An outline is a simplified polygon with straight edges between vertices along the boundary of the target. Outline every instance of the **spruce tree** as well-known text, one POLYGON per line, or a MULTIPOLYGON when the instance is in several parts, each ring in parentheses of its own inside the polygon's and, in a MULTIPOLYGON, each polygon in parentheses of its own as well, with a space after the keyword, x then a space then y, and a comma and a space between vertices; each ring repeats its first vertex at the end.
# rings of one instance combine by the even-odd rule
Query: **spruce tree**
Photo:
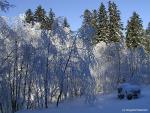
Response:
MULTIPOLYGON (((83 14, 83 16, 82 14, 83 20, 81 28, 79 30, 79 37, 81 37, 82 38, 84 43, 87 47, 88 48, 90 48, 91 50, 93 43, 93 39, 95 36, 95 29, 92 24, 93 15, 92 12, 87 9, 86 9, 83 14)), ((90 49, 89 51, 91 51, 90 49)))
POLYGON ((143 29, 142 21, 138 14, 135 12, 134 11, 133 15, 128 22, 126 29, 127 29, 126 36, 126 42, 127 48, 129 48, 131 52, 131 56, 130 61, 131 65, 130 63, 131 67, 130 69, 131 71, 131 78, 135 77, 134 76, 134 74, 137 70, 136 66, 138 61, 136 60, 137 58, 135 60, 136 54, 136 48, 140 47, 142 45, 143 29))
POLYGON ((126 30, 127 28, 126 37, 126 44, 128 48, 133 49, 134 49, 141 45, 142 38, 143 34, 143 28, 142 21, 138 14, 135 12, 134 11, 133 15, 128 22, 127 26, 126 30))
POLYGON ((55 14, 52 10, 51 8, 48 15, 48 16, 50 20, 51 24, 52 23, 54 22, 55 14))
POLYGON ((83 17, 83 25, 91 25, 92 15, 92 14, 87 8, 84 12, 83 17))
POLYGON ((52 23, 53 25, 55 15, 53 11, 52 10, 51 8, 47 17, 46 15, 44 19, 41 23, 43 24, 41 24, 41 28, 44 29, 51 30, 52 28, 52 23))
POLYGON ((50 30, 51 30, 52 26, 52 24, 48 16, 45 16, 43 20, 39 23, 41 23, 41 29, 50 30))
POLYGON ((146 29, 146 35, 149 35, 150 37, 150 23, 149 21, 148 26, 146 29))
POLYGON ((47 30, 51 30, 53 21, 53 17, 51 17, 52 13, 52 9, 51 9, 49 14, 47 17, 46 12, 42 7, 43 6, 38 6, 35 12, 34 17, 35 21, 40 23, 41 25, 41 29, 47 30))
POLYGON ((142 43, 144 48, 147 53, 150 53, 150 21, 148 24, 148 27, 146 28, 144 37, 142 43))
POLYGON ((115 52, 113 49, 113 51, 117 57, 117 59, 118 59, 116 63, 117 69, 117 73, 115 74, 117 74, 116 78, 117 77, 116 81, 117 83, 118 84, 120 80, 121 76, 121 60, 120 53, 120 49, 122 34, 123 27, 121 21, 120 15, 120 11, 118 10, 117 6, 114 2, 110 2, 110 0, 108 4, 109 8, 108 7, 109 15, 109 35, 108 42, 116 44, 115 45, 115 49, 116 47, 115 52))
POLYGON ((34 18, 36 22, 40 22, 44 21, 46 13, 46 11, 42 8, 41 4, 40 6, 38 6, 35 12, 34 17, 34 18))
POLYGON ((108 42, 109 32, 109 24, 107 12, 105 7, 103 3, 101 3, 98 14, 98 19, 97 20, 98 24, 97 22, 98 25, 96 31, 96 43, 100 43, 98 42, 102 41, 107 43, 108 42))
POLYGON ((93 27, 93 28, 97 29, 97 16, 98 18, 97 14, 97 10, 93 10, 91 23, 93 27))
POLYGON ((25 21, 28 23, 33 23, 34 19, 32 10, 30 9, 28 9, 25 13, 26 17, 25 15, 25 21))
POLYGON ((148 52, 150 55, 150 36, 146 36, 143 41, 143 46, 147 54, 148 52))
POLYGON ((117 9, 117 5, 113 2, 110 2, 109 0, 109 9, 108 7, 109 13, 109 28, 110 32, 109 39, 107 39, 111 42, 120 42, 120 39, 122 35, 122 31, 123 27, 121 21, 120 15, 120 11, 117 9))
POLYGON ((67 18, 65 16, 63 23, 63 27, 68 27, 69 29, 70 25, 68 23, 67 18))

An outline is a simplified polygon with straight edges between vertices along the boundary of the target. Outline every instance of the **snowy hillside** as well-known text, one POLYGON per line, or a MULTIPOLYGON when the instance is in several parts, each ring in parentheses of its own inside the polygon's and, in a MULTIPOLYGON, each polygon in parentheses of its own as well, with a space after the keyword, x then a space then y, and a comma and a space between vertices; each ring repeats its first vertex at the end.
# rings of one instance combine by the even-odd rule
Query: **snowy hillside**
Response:
POLYGON ((43 110, 31 110, 16 112, 19 113, 121 113, 127 111, 134 111, 134 113, 139 113, 140 110, 141 112, 142 113, 149 113, 150 111, 150 86, 148 86, 144 88, 143 87, 141 97, 139 99, 129 100, 126 99, 122 100, 117 99, 116 92, 112 93, 113 94, 102 95, 98 95, 97 98, 97 102, 93 105, 88 105, 84 103, 84 98, 79 98, 73 101, 66 101, 60 104, 60 106, 58 108, 54 107, 49 107, 49 109, 43 110))

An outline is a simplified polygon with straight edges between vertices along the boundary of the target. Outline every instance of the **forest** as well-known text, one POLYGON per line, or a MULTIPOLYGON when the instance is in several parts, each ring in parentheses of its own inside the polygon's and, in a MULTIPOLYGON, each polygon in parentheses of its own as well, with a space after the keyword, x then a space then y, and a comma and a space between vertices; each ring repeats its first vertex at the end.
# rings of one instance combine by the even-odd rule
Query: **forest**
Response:
MULTIPOLYGON (((54 104, 59 108, 59 104, 67 100, 74 99, 78 97, 85 97, 85 103, 92 104, 96 101, 96 95, 100 93, 109 93, 117 89, 118 84, 124 81, 130 82, 135 84, 150 85, 150 23, 147 23, 147 28, 144 28, 142 19, 137 12, 133 12, 131 17, 129 17, 126 27, 124 26, 120 16, 121 12, 115 2, 109 1, 106 7, 103 3, 99 3, 99 8, 92 10, 86 9, 82 15, 82 26, 76 31, 71 30, 70 24, 66 17, 60 17, 55 14, 51 8, 47 12, 40 4, 35 10, 26 8, 26 12, 14 18, 14 22, 10 24, 7 20, 7 17, 0 15, 0 113, 14 113, 21 110, 28 109, 39 109, 48 108, 50 104, 54 104)), ((7 10, 11 10, 15 6, 5 0, 0 0, 0 11, 7 13, 7 10)))

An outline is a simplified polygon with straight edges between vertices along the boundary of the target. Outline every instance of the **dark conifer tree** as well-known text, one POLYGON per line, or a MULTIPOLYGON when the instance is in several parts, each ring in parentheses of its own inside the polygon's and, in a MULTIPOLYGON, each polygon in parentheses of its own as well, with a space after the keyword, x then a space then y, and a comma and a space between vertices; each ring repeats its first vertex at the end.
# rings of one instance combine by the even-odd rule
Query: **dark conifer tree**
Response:
POLYGON ((143 36, 142 44, 144 48, 147 53, 150 53, 150 23, 149 21, 148 26, 145 31, 144 38, 143 36))
POLYGON ((41 5, 39 6, 38 6, 35 12, 34 17, 35 21, 38 22, 42 22, 45 18, 46 12, 42 7, 41 5))
POLYGON ((33 13, 31 9, 28 9, 25 13, 26 17, 25 15, 25 21, 28 23, 33 23, 34 21, 33 13))
POLYGON ((149 35, 150 37, 150 23, 149 21, 148 26, 146 29, 146 35, 149 35))
POLYGON ((98 17, 97 12, 98 14, 97 10, 93 10, 92 14, 92 18, 91 23, 93 27, 93 28, 97 29, 97 19, 98 17))
POLYGON ((105 7, 103 3, 101 3, 98 14, 97 24, 98 24, 96 31, 96 41, 98 44, 101 40, 102 41, 107 43, 108 42, 109 32, 109 22, 107 12, 105 7))
POLYGON ((108 5, 109 19, 109 35, 108 42, 110 43, 114 43, 115 45, 115 49, 116 47, 115 52, 114 50, 110 50, 114 52, 118 60, 117 60, 116 64, 117 68, 117 73, 118 75, 116 79, 117 80, 116 83, 118 84, 121 78, 121 58, 120 53, 122 36, 123 25, 122 25, 120 16, 120 12, 117 7, 117 5, 113 2, 109 1, 108 5))
POLYGON ((138 14, 135 12, 134 11, 133 15, 128 22, 127 26, 126 30, 127 28, 126 37, 126 44, 128 48, 133 49, 138 47, 139 46, 140 46, 142 40, 143 32, 143 28, 142 21, 138 14))
POLYGON ((48 16, 52 24, 54 22, 55 14, 52 10, 51 8, 48 15, 48 16))
POLYGON ((39 23, 41 23, 41 29, 47 30, 51 30, 52 24, 48 16, 45 16, 43 20, 39 23))
POLYGON ((126 36, 126 44, 127 48, 129 48, 131 52, 130 65, 131 65, 130 67, 131 79, 135 78, 134 77, 134 75, 137 70, 136 66, 137 64, 137 59, 136 61, 137 57, 135 60, 136 55, 135 53, 137 48, 141 46, 142 44, 143 32, 143 28, 142 21, 138 14, 135 12, 134 11, 133 15, 128 22, 126 29, 127 29, 126 36))
POLYGON ((108 7, 109 13, 109 28, 110 32, 109 39, 110 42, 120 42, 120 39, 122 35, 122 31, 123 27, 121 22, 120 13, 120 12, 117 8, 116 4, 114 2, 110 2, 109 0, 109 9, 108 7))
POLYGON ((63 23, 63 27, 68 27, 69 29, 70 25, 68 23, 67 18, 65 16, 63 23))
POLYGON ((52 29, 52 23, 53 25, 55 15, 53 11, 52 10, 51 8, 50 11, 48 15, 49 16, 45 15, 43 20, 41 22, 41 29, 50 30, 52 29))
POLYGON ((91 25, 92 15, 92 14, 87 8, 84 12, 83 17, 83 25, 91 25))
POLYGON ((80 38, 81 36, 84 40, 84 44, 85 43, 90 46, 93 42, 93 40, 95 33, 95 29, 93 25, 92 24, 93 15, 92 12, 87 9, 86 9, 83 14, 83 20, 82 25, 80 29, 81 34, 79 35, 81 35, 80 38))

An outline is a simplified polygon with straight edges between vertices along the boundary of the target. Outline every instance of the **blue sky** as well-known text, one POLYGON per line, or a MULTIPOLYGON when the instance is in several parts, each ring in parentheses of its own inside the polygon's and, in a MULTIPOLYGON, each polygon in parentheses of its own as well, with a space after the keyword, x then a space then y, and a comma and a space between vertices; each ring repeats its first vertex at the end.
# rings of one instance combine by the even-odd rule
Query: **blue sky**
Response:
MULTIPOLYGON (((26 9, 30 8, 34 10, 37 6, 41 4, 47 11, 51 8, 52 8, 56 15, 57 16, 66 16, 73 30, 77 30, 81 25, 82 21, 82 17, 81 16, 83 13, 85 9, 91 9, 89 10, 98 9, 99 6, 102 1, 106 6, 106 8, 108 4, 107 4, 109 0, 8 0, 10 3, 15 5, 16 6, 15 8, 11 8, 7 13, 1 13, 0 15, 2 15, 12 17, 17 16, 20 14, 25 12, 26 10, 26 9)), ((141 18, 142 18, 144 27, 147 27, 148 22, 150 22, 150 0, 113 0, 118 6, 118 7, 121 12, 121 18, 124 25, 125 27, 127 22, 127 21, 134 11, 138 12, 139 13, 141 18)))

